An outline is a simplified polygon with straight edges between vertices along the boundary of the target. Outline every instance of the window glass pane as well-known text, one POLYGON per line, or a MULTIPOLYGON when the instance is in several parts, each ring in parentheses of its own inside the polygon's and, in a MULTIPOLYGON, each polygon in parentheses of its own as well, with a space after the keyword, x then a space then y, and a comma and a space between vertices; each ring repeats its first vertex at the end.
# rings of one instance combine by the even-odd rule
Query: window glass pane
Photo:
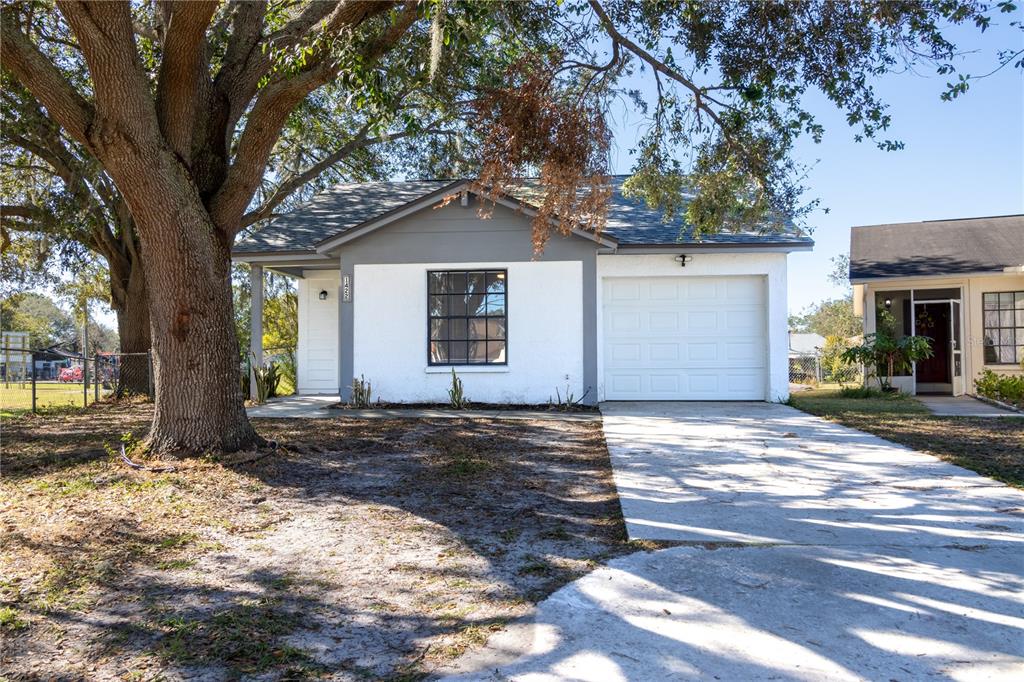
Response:
POLYGON ((491 293, 504 293, 505 289, 505 278, 506 276, 504 272, 488 272, 486 277, 487 281, 487 291, 491 293))
POLYGON ((1015 292, 1015 307, 1019 310, 1024 310, 1024 292, 1015 292))
POLYGON ((480 294, 478 295, 472 295, 468 297, 467 308, 467 314, 470 316, 484 316, 486 313, 486 304, 487 294, 480 294))
POLYGON ((995 311, 984 311, 984 325, 986 328, 997 327, 999 323, 999 313, 995 311))
POLYGON ((1018 310, 1014 312, 1015 316, 1015 326, 1020 327, 1024 327, 1024 310, 1018 310))
POLYGON ((1006 327, 1012 327, 1014 323, 1014 311, 1009 309, 999 311, 999 326, 1006 327))
POLYGON ((987 364, 993 364, 997 362, 997 357, 996 348, 991 345, 984 345, 984 362, 987 364))
POLYGON ((469 337, 471 340, 476 339, 486 339, 488 326, 487 320, 483 319, 471 319, 469 322, 469 337))
POLYGON ((442 293, 445 291, 446 275, 445 273, 437 272, 428 273, 428 288, 429 293, 442 293))
POLYGON ((447 302, 448 298, 445 296, 428 296, 428 312, 431 317, 443 317, 448 315, 448 307, 447 302))
POLYGON ((467 274, 464 272, 453 272, 448 274, 449 292, 454 293, 465 293, 467 289, 467 274))
POLYGON ((448 297, 448 315, 453 316, 466 316, 467 312, 466 302, 464 293, 457 295, 452 295, 448 297))
POLYGON ((487 341, 487 361, 493 363, 502 363, 506 362, 506 346, 504 341, 487 341))
POLYGON ((998 346, 999 356, 999 363, 1014 363, 1015 359, 1014 346, 998 346))
POLYGON ((448 362, 455 363, 466 363, 468 360, 468 353, 467 342, 463 341, 454 341, 449 343, 449 353, 448 362))
POLYGON ((506 322, 504 318, 492 318, 487 320, 487 337, 492 340, 496 339, 501 340, 505 339, 505 324, 506 322))
POLYGON ((998 295, 991 293, 984 293, 983 296, 983 308, 986 310, 992 310, 997 308, 998 302, 998 295))
POLYGON ((485 290, 485 273, 481 272, 474 272, 472 273, 468 273, 467 280, 467 291, 470 293, 482 294, 485 290))
POLYGON ((1012 292, 1003 292, 999 294, 999 308, 1012 308, 1013 306, 1014 296, 1012 292))
POLYGON ((439 340, 447 340, 447 329, 448 325, 446 320, 430 320, 430 340, 434 341, 439 340))
POLYGON ((1014 335, 1012 329, 1007 329, 1003 330, 1000 330, 998 334, 998 345, 1002 345, 1011 346, 1015 345, 1014 342, 1014 335))
POLYGON ((449 338, 454 341, 457 340, 465 340, 467 337, 467 320, 465 319, 454 318, 449 320, 449 338))
POLYGON ((444 363, 448 361, 448 346, 447 342, 430 342, 430 361, 437 363, 444 363))
POLYGON ((505 315, 505 298, 504 294, 487 294, 487 307, 486 311, 487 315, 505 315))
POLYGON ((486 349, 486 343, 482 341, 472 341, 468 343, 469 355, 469 362, 473 364, 482 364, 487 362, 486 349))

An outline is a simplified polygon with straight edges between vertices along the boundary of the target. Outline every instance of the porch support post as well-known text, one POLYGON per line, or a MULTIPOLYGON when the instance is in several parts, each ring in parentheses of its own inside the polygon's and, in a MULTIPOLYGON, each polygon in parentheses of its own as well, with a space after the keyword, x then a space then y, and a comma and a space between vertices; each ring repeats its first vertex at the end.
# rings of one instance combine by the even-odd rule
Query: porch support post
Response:
POLYGON ((261 265, 251 264, 250 270, 251 311, 250 324, 250 396, 254 401, 257 397, 257 389, 254 368, 263 364, 262 332, 262 324, 264 297, 264 286, 263 269, 261 265))

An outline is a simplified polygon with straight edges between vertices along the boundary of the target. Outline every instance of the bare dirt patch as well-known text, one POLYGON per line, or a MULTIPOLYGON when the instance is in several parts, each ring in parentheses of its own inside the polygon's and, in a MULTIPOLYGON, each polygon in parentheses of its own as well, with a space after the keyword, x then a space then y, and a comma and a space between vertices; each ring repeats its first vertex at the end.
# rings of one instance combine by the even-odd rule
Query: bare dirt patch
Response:
POLYGON ((267 420, 257 424, 263 434, 282 443, 283 451, 252 464, 229 466, 210 460, 185 461, 171 474, 132 470, 109 456, 103 444, 115 445, 121 431, 143 435, 149 414, 145 405, 125 410, 95 411, 49 419, 21 418, 3 424, 4 461, 0 623, 5 639, 2 666, 9 678, 50 677, 121 679, 177 678, 230 679, 246 673, 269 679, 415 679, 477 644, 558 587, 628 548, 599 423, 478 420, 267 420))

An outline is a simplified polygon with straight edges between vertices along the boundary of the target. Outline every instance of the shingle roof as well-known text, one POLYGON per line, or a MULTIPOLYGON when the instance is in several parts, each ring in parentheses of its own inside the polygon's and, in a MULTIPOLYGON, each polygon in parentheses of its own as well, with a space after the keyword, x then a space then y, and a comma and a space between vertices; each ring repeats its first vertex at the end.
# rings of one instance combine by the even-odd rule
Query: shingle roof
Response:
POLYGON ((268 225, 236 242, 233 251, 238 252, 313 251, 319 242, 342 233, 388 212, 453 184, 453 180, 426 180, 418 181, 351 183, 340 183, 318 194, 305 204, 271 221, 268 225))
MULTIPOLYGON (((239 240, 233 248, 236 253, 303 251, 312 253, 320 242, 333 238, 409 203, 463 182, 459 180, 422 180, 414 181, 358 183, 341 183, 318 195, 309 202, 275 219, 262 229, 239 240)), ((621 188, 626 176, 614 176, 612 180, 614 192, 609 204, 605 234, 626 246, 697 245, 776 245, 811 246, 814 242, 793 227, 781 233, 754 229, 736 232, 724 232, 695 239, 691 228, 680 218, 666 222, 660 212, 649 208, 642 200, 624 197, 621 188)), ((515 194, 527 203, 537 193, 528 185, 515 194)))
POLYGON ((918 222, 855 227, 851 229, 851 244, 850 277, 854 280, 892 277, 929 276, 983 272, 1002 272, 1005 268, 1024 266, 1024 215, 918 222))

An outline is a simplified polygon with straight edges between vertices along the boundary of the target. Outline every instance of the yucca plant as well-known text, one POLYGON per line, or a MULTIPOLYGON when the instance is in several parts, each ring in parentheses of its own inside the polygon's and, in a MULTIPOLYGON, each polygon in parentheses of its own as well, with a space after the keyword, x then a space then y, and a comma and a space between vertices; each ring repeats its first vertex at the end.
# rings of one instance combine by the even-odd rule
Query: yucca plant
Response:
POLYGON ((448 392, 450 406, 455 409, 465 409, 468 403, 464 393, 462 380, 458 377, 453 367, 451 386, 448 392))

